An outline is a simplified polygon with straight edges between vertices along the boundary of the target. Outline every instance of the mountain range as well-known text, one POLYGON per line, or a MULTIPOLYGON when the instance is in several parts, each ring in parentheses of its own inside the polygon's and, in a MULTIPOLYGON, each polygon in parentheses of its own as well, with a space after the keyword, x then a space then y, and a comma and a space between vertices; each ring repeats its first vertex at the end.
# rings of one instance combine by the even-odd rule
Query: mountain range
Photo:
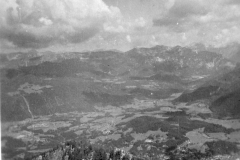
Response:
POLYGON ((171 47, 158 45, 151 48, 135 48, 126 52, 114 50, 106 51, 102 50, 94 51, 59 53, 49 52, 39 52, 34 50, 24 53, 20 52, 5 54, 0 54, 1 58, 1 120, 3 124, 2 132, 5 145, 4 153, 10 158, 23 157, 34 151, 49 148, 56 144, 67 140, 83 138, 85 136, 97 145, 122 147, 128 145, 128 150, 133 155, 139 152, 143 155, 165 154, 168 149, 173 155, 172 151, 181 152, 176 146, 185 147, 189 145, 188 141, 197 141, 197 145, 207 147, 215 155, 221 153, 213 148, 216 144, 222 152, 227 149, 222 146, 229 146, 227 154, 238 151, 237 147, 240 142, 229 141, 222 137, 217 140, 213 138, 210 140, 202 137, 215 137, 220 134, 230 135, 238 133, 238 128, 233 128, 218 124, 216 121, 224 121, 224 123, 233 123, 239 124, 240 112, 240 69, 239 58, 240 45, 235 43, 229 46, 218 48, 198 44, 188 47, 175 46, 171 47), (13 143, 19 144, 20 149, 13 147, 13 143), (201 141, 195 140, 194 136, 200 136, 201 141), (33 140, 26 140, 33 136, 33 140), (107 128, 105 131, 100 128, 107 128), (101 120, 107 118, 110 120, 101 120))

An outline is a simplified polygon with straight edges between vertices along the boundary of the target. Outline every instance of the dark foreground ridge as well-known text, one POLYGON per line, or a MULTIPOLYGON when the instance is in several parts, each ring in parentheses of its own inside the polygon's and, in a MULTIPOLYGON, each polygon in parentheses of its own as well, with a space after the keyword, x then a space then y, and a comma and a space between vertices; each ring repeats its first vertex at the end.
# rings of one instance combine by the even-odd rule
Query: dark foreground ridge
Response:
POLYGON ((106 150, 100 147, 96 146, 94 147, 89 143, 85 141, 75 142, 77 141, 69 141, 65 143, 65 144, 57 146, 57 147, 47 152, 31 157, 26 157, 26 159, 37 160, 58 160, 62 159, 67 160, 108 160, 143 160, 143 159, 126 152, 123 150, 116 148, 110 150, 106 150))
MULTIPOLYGON (((72 140, 67 142, 52 149, 46 152, 33 156, 25 157, 26 160, 84 160, 146 160, 151 160, 155 159, 162 160, 214 160, 231 159, 230 152, 237 152, 237 147, 231 144, 230 145, 223 141, 214 142, 208 143, 210 148, 205 150, 205 152, 202 152, 195 149, 191 149, 186 146, 172 146, 165 149, 164 154, 152 157, 138 155, 134 155, 130 153, 126 152, 122 149, 117 148, 105 149, 99 146, 92 146, 89 142, 85 141, 79 141, 77 142, 72 140), (219 155, 219 151, 221 154, 225 153, 226 155, 219 155), (222 148, 219 150, 219 146, 222 148), (216 147, 214 150, 214 146, 216 147)), ((231 158, 235 158, 237 155, 236 155, 231 158)))

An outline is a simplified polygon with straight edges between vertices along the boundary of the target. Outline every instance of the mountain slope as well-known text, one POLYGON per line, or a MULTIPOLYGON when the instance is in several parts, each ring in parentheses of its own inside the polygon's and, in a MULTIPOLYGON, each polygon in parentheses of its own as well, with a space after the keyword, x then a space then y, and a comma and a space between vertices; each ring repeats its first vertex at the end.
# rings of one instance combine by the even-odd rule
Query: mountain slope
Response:
POLYGON ((8 57, 5 67, 1 69, 2 95, 2 110, 4 113, 1 119, 5 121, 12 120, 21 120, 32 117, 31 113, 36 116, 53 114, 57 112, 63 113, 69 111, 92 111, 92 104, 97 104, 108 105, 106 104, 117 105, 131 103, 135 96, 146 98, 165 98, 173 93, 184 91, 187 86, 188 88, 189 83, 196 84, 204 81, 204 79, 232 70, 233 62, 223 58, 221 55, 211 52, 203 51, 198 53, 189 48, 177 46, 176 47, 156 46, 152 48, 136 48, 124 53, 116 51, 108 51, 60 53, 56 54, 52 53, 43 53, 29 52, 25 54, 17 53, 8 57), (160 87, 152 89, 141 88, 151 82, 155 82, 157 86, 168 87, 166 94, 159 96, 163 91, 160 87), (131 91, 124 88, 131 84, 138 84, 136 89, 131 91), (199 77, 203 76, 207 78, 200 79, 195 79, 192 77, 199 77), (21 63, 25 61, 27 65, 21 63), (17 63, 19 67, 15 67, 17 63))

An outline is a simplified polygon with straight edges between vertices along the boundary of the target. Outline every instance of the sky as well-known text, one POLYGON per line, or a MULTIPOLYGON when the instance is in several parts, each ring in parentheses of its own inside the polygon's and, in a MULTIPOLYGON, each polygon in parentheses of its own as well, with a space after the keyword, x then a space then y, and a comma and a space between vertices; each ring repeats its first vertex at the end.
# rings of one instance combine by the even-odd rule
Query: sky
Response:
POLYGON ((157 45, 164 45, 171 46, 180 45, 184 46, 196 43, 202 43, 206 45, 223 46, 233 42, 240 42, 240 0, 0 0, 0 51, 5 53, 15 51, 21 51, 33 49, 41 51, 49 50, 58 52, 71 51, 79 51, 105 49, 115 49, 125 51, 137 47, 151 47, 157 45))

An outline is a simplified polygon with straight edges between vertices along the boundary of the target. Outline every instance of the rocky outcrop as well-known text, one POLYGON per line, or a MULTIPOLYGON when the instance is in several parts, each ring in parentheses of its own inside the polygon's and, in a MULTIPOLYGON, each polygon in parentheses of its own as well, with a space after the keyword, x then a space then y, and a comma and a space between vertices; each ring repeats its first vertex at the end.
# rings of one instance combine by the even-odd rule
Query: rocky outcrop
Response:
POLYGON ((62 145, 57 147, 56 148, 49 151, 33 157, 26 157, 26 159, 37 160, 83 160, 81 159, 88 160, 143 160, 121 149, 117 148, 116 148, 109 150, 104 150, 103 148, 95 147, 94 147, 90 144, 86 142, 82 142, 70 141, 62 145))

